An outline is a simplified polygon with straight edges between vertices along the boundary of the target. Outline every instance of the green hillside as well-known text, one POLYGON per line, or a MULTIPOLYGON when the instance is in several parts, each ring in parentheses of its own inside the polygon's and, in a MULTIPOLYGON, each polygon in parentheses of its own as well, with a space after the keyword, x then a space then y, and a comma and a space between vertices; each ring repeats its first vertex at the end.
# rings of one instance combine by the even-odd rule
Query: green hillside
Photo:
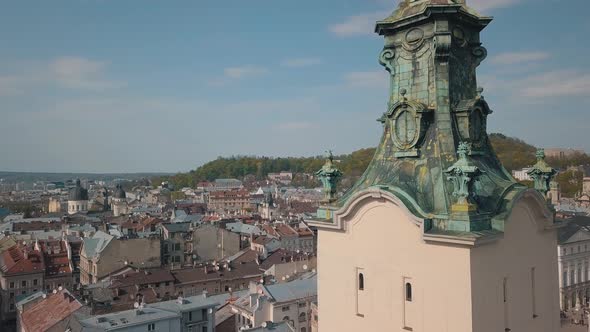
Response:
MULTIPOLYGON (((185 187, 195 187, 199 181, 211 181, 218 178, 235 178, 242 179, 247 178, 260 180, 265 179, 268 173, 273 173, 283 171, 290 171, 294 173, 306 173, 311 174, 320 169, 326 159, 322 156, 277 158, 248 156, 232 156, 227 158, 222 157, 207 163, 187 173, 181 173, 171 176, 160 176, 153 179, 154 184, 169 180, 176 188, 185 187)), ((506 169, 510 171, 533 165, 535 161, 535 147, 519 139, 508 137, 502 134, 494 133, 489 135, 493 148, 506 169)), ((344 155, 336 156, 335 159, 339 161, 338 166, 346 176, 342 181, 342 187, 348 188, 361 176, 371 160, 375 151, 375 148, 366 148, 344 155)), ((548 158, 549 163, 557 168, 564 169, 570 166, 586 165, 590 164, 590 156, 583 154, 568 158, 556 159, 548 158)), ((563 181, 562 187, 566 196, 574 194, 582 184, 577 181, 580 175, 558 176, 559 183, 563 181)), ((303 181, 298 181, 299 177, 295 176, 294 185, 311 186, 320 184, 303 181)))

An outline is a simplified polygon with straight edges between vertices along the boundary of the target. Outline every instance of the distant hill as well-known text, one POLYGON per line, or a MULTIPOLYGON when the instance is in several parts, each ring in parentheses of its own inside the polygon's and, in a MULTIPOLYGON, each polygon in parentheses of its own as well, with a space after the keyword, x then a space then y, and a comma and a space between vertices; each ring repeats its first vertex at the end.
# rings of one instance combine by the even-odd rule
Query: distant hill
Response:
POLYGON ((169 176, 174 175, 169 173, 120 173, 60 173, 38 172, 10 172, 0 171, 0 179, 7 183, 16 183, 21 182, 30 183, 38 181, 46 181, 48 182, 72 180, 77 178, 91 180, 99 180, 110 181, 118 179, 137 180, 147 178, 152 178, 156 176, 169 176))
MULTIPOLYGON (((221 157, 205 164, 187 173, 180 173, 173 176, 155 177, 152 182, 155 184, 168 179, 176 188, 187 187, 193 187, 200 181, 211 181, 217 178, 237 178, 241 179, 248 175, 260 180, 265 179, 268 173, 273 173, 283 171, 290 171, 294 173, 313 173, 321 168, 325 160, 324 156, 275 158, 250 156, 234 156, 225 158, 221 157)), ((535 152, 535 147, 517 138, 508 137, 502 134, 492 133, 489 137, 492 145, 501 162, 509 172, 533 165, 536 161, 535 152)), ((350 154, 335 156, 335 159, 339 160, 338 167, 346 175, 342 183, 345 188, 350 186, 366 169, 375 152, 375 148, 367 148, 355 151, 350 154)), ((548 158, 549 163, 558 168, 564 169, 570 166, 574 166, 590 164, 590 157, 585 154, 569 158, 556 159, 548 158)), ((566 186, 576 188, 578 184, 570 184, 566 186)), ((319 183, 311 183, 310 185, 319 185, 319 183)), ((301 185, 305 183, 294 183, 301 185)))

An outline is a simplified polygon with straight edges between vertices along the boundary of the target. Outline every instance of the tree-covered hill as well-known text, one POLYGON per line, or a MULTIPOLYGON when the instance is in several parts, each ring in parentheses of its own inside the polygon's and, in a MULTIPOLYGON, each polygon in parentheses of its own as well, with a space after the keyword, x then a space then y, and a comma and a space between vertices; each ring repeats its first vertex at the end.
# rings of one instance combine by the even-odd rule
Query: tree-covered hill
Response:
MULTIPOLYGON (((218 178, 237 178, 242 179, 247 176, 260 180, 265 179, 268 173, 274 173, 284 171, 290 171, 294 173, 304 173, 311 174, 320 169, 326 158, 322 156, 277 158, 248 156, 234 156, 230 157, 220 157, 197 168, 187 173, 180 173, 172 176, 156 177, 152 180, 154 184, 163 181, 170 181, 176 188, 187 187, 195 187, 199 181, 211 181, 218 178)), ((519 139, 508 137, 502 134, 493 133, 489 136, 493 147, 500 160, 508 171, 519 169, 533 165, 535 161, 535 147, 519 139)), ((366 148, 345 155, 335 156, 335 159, 339 161, 338 168, 342 170, 345 175, 343 182, 343 187, 349 187, 365 170, 373 156, 376 148, 366 148)), ((570 166, 590 165, 590 157, 586 154, 582 154, 571 157, 558 159, 548 157, 548 161, 554 168, 565 169, 570 166)), ((576 189, 582 183, 572 183, 572 176, 567 176, 569 182, 561 185, 567 189, 566 196, 574 194, 576 189)))

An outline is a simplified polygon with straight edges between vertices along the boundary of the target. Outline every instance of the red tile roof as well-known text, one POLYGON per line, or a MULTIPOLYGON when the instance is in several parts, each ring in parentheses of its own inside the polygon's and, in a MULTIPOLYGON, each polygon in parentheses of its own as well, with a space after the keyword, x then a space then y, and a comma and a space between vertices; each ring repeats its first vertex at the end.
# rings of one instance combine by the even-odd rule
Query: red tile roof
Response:
POLYGON ((7 250, 0 255, 0 269, 5 275, 16 274, 38 273, 42 273, 44 269, 44 261, 41 252, 27 248, 22 248, 19 246, 14 246, 7 250))
POLYGON ((82 304, 73 297, 66 289, 54 293, 48 294, 46 298, 40 301, 24 311, 21 317, 22 321, 23 331, 38 332, 46 331, 56 324, 65 319, 83 306, 82 304))
POLYGON ((174 277, 169 270, 161 269, 151 270, 142 271, 131 273, 127 273, 113 277, 112 287, 125 287, 133 285, 143 285, 159 283, 166 282, 173 282, 175 281, 174 277))
POLYGON ((306 254, 302 252, 296 253, 298 252, 294 252, 284 249, 279 249, 266 258, 260 265, 260 269, 266 270, 270 268, 275 264, 286 263, 294 261, 299 261, 307 259, 312 256, 306 254))
POLYGON ((197 283, 212 280, 232 280, 255 276, 261 276, 262 274, 257 263, 252 262, 235 265, 231 270, 221 269, 218 271, 214 270, 210 267, 207 268, 207 273, 205 273, 205 267, 174 270, 172 272, 178 282, 182 284, 186 284, 197 283))
POLYGON ((279 235, 276 231, 271 225, 265 224, 266 225, 262 225, 263 232, 264 230, 268 235, 278 237, 279 235))
POLYGON ((47 277, 57 277, 62 276, 65 274, 71 274, 72 272, 70 265, 70 261, 68 257, 66 243, 60 240, 47 240, 45 241, 39 241, 39 246, 43 253, 45 264, 45 271, 47 277))
POLYGON ((278 233, 280 237, 296 237, 298 234, 294 229, 289 226, 285 224, 280 224, 276 225, 276 230, 278 233))

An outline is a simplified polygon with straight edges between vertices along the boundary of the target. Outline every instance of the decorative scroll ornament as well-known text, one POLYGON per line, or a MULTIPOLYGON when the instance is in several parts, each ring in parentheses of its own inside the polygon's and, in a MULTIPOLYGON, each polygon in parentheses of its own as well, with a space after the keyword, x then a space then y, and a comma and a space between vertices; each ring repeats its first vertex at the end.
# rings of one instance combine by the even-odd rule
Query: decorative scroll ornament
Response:
POLYGON ((395 50, 392 48, 386 48, 380 53, 379 58, 379 63, 386 68, 386 69, 392 76, 395 75, 395 68, 393 63, 395 56, 395 50))
POLYGON ((472 53, 473 57, 474 55, 476 67, 480 65, 487 57, 487 55, 488 53, 486 48, 482 46, 478 46, 478 47, 473 48, 472 53))
POLYGON ((332 202, 336 200, 337 190, 337 184, 338 180, 342 177, 343 173, 341 171, 334 167, 333 160, 333 155, 331 151, 328 151, 326 161, 322 168, 316 172, 316 174, 322 183, 324 189, 325 201, 328 202, 332 202))
POLYGON ((546 195, 550 189, 550 185, 551 181, 556 174, 556 170, 551 167, 546 163, 545 158, 545 154, 544 149, 538 149, 536 153, 537 162, 527 174, 533 179, 534 184, 534 188, 539 191, 546 195))
POLYGON ((390 135, 395 148, 394 153, 395 157, 415 157, 419 156, 419 149, 423 141, 430 119, 429 115, 433 111, 427 108, 424 104, 416 101, 411 101, 406 98, 407 90, 402 88, 400 92, 401 97, 399 101, 391 105, 388 111, 383 114, 379 121, 389 125, 390 135))
POLYGON ((474 180, 483 173, 483 172, 468 159, 468 155, 470 152, 471 147, 469 143, 461 142, 458 147, 457 152, 459 157, 456 163, 450 167, 445 172, 448 180, 452 181, 454 188, 453 195, 457 200, 455 206, 462 206, 471 207, 466 210, 474 209, 476 205, 472 202, 472 198, 475 196, 473 189, 474 180))

